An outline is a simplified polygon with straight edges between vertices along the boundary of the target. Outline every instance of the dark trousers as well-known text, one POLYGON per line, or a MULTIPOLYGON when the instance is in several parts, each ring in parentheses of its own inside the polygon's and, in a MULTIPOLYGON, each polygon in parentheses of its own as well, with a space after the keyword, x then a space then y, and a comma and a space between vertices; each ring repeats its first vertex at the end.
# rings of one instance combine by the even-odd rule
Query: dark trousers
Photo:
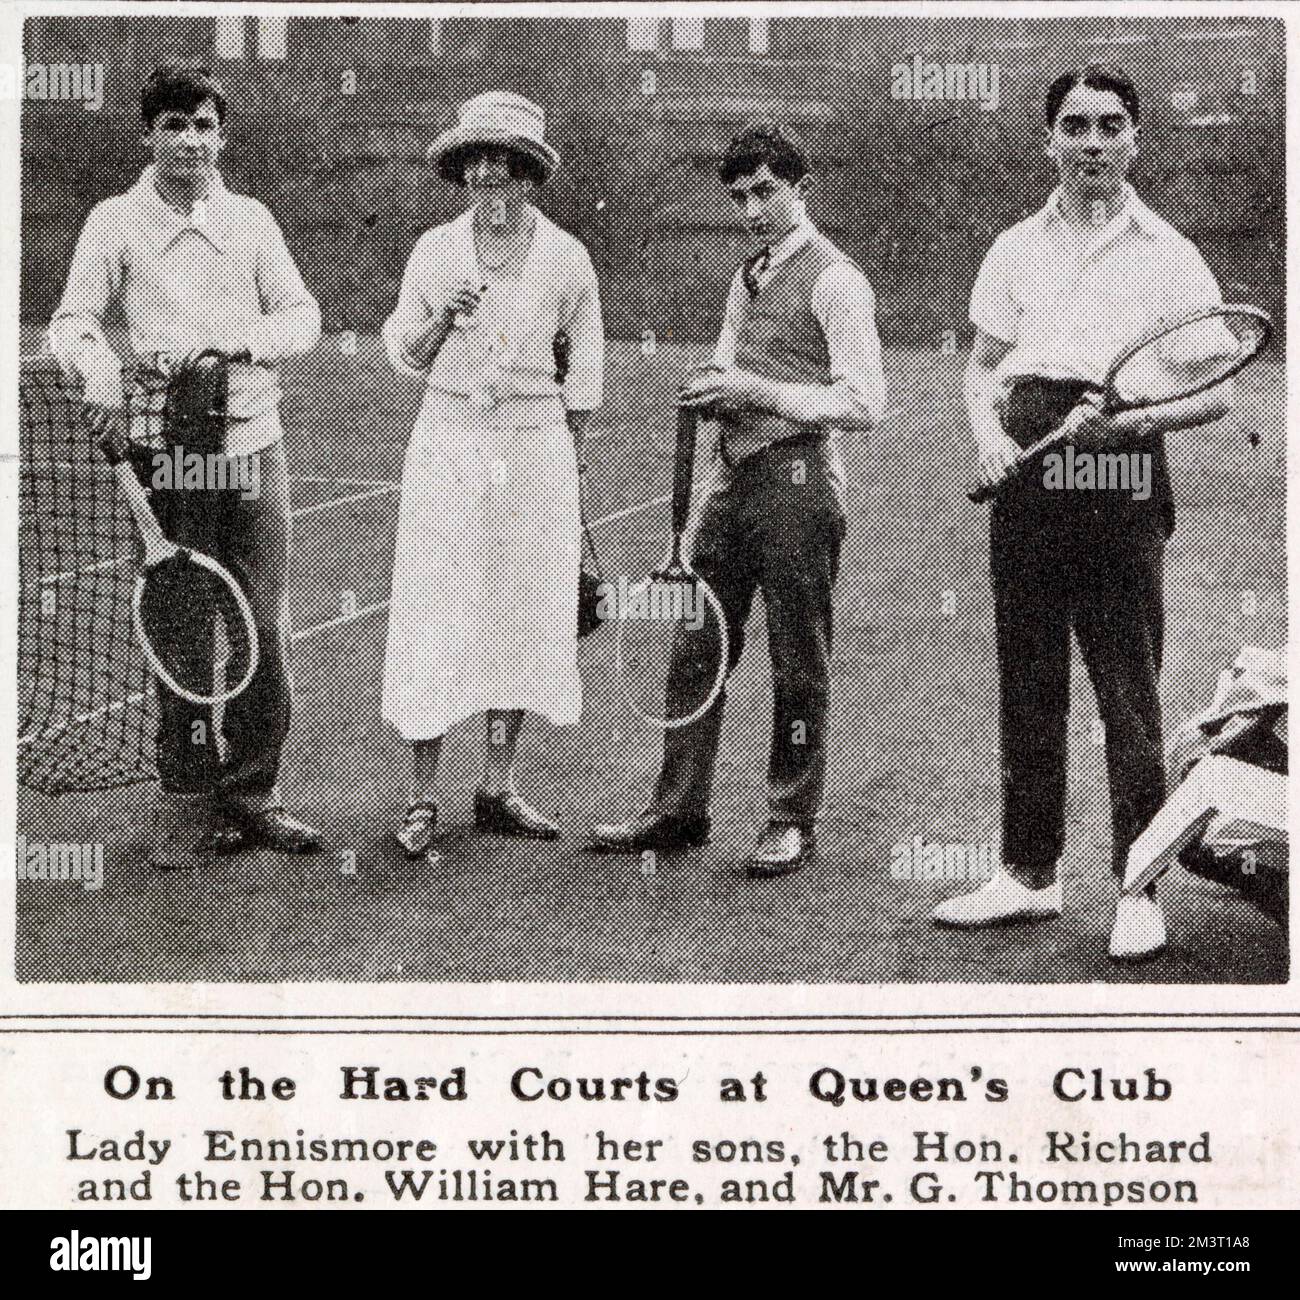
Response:
MULTIPOLYGON (((722 473, 718 488, 705 501, 695 536, 692 564, 716 592, 727 617, 730 674, 743 654, 745 626, 756 590, 762 589, 767 618, 774 691, 774 712, 768 772, 769 814, 773 822, 811 826, 821 809, 825 784, 827 715, 833 621, 832 601, 846 521, 838 453, 826 443, 775 444, 722 473)), ((712 788, 726 690, 696 722, 666 733, 661 775, 649 812, 674 819, 695 819, 706 814, 712 788)), ((699 699, 703 691, 695 676, 709 668, 675 654, 669 677, 669 699, 699 699)))
MULTIPOLYGON (((163 791, 176 794, 209 794, 221 798, 265 795, 275 787, 290 719, 292 687, 288 664, 289 641, 287 588, 290 536, 289 482, 283 441, 252 454, 260 459, 259 493, 245 500, 238 488, 152 488, 151 501, 165 535, 171 540, 212 555, 233 573, 250 602, 259 638, 259 662, 251 683, 239 696, 216 709, 183 700, 155 681, 160 721, 157 739, 157 760, 163 791), (224 759, 218 744, 218 727, 226 745, 224 759)), ((177 628, 201 663, 213 662, 214 626, 202 611, 187 611, 177 628)), ((155 453, 139 448, 132 453, 137 473, 145 487, 152 487, 155 453)))
MULTIPOLYGON (((1049 491, 1035 469, 994 505, 991 522, 991 568, 997 639, 1002 764, 1003 860, 1026 884, 1045 884, 1064 847, 1071 629, 1077 639, 1095 693, 1104 736, 1113 830, 1112 869, 1122 876, 1129 847, 1161 807, 1165 795, 1161 712, 1158 684, 1163 648, 1163 566, 1169 516, 1167 500, 1160 494, 1143 503, 1114 492, 1049 491)), ((1007 431, 1023 443, 1039 431, 1016 428, 1014 403, 1007 431)), ((1049 428, 1064 412, 1051 414, 1049 428)))

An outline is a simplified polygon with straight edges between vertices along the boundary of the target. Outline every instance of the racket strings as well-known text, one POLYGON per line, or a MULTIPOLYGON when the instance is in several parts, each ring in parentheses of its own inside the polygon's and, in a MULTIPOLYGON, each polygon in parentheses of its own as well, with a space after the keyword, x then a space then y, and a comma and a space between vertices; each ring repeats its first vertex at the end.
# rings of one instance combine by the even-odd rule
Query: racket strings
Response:
POLYGON ((208 698, 219 697, 245 679, 255 650, 242 608, 232 588, 221 577, 183 553, 158 564, 145 573, 139 606, 140 631, 159 666, 185 691, 208 698))
POLYGON ((1270 333, 1267 318, 1254 311, 1229 309, 1182 323, 1154 338, 1128 356, 1117 369, 1111 384, 1124 405, 1150 405, 1179 399, 1222 383, 1249 362, 1266 345, 1270 333))
POLYGON ((667 728, 684 725, 703 715, 718 696, 725 678, 728 641, 723 609, 708 584, 693 575, 656 575, 627 589, 618 614, 618 667, 621 686, 632 709, 650 724, 667 728))

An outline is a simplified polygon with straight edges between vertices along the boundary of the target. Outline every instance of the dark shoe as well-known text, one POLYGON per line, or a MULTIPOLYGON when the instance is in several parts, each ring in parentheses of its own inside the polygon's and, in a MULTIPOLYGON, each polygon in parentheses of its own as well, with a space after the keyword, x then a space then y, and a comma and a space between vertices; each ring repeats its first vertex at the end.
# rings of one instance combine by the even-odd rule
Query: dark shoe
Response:
POLYGON ((199 842, 200 851, 218 855, 233 854, 250 847, 248 833, 242 821, 228 810, 221 807, 214 812, 199 842))
POLYGON ((278 805, 255 812, 242 809, 232 809, 247 835, 249 846, 269 849, 277 853, 304 854, 319 852, 324 839, 318 830, 288 815, 283 807, 278 805))
POLYGON ((648 850, 671 852, 701 847, 708 843, 710 834, 710 822, 707 816, 686 822, 643 813, 628 822, 596 824, 590 832, 590 851, 612 853, 633 853, 648 850))
POLYGON ((559 838, 560 826, 530 806, 514 791, 492 794, 480 789, 475 793, 475 826, 477 830, 504 836, 549 840, 559 838))
POLYGON ((748 873, 751 877, 764 879, 777 877, 797 871, 813 848, 814 838, 812 829, 797 825, 772 823, 762 832, 748 865, 748 873))

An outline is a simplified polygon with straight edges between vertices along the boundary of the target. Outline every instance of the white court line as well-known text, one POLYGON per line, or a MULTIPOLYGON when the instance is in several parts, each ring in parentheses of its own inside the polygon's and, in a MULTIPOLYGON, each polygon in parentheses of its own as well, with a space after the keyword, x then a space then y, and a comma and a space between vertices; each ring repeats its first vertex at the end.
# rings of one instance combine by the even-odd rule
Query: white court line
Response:
POLYGON ((653 506, 666 503, 672 500, 671 493, 648 500, 636 506, 630 507, 598 518, 589 522, 589 527, 594 528, 629 517, 653 506))
POLYGON ((117 567, 123 563, 123 559, 107 560, 76 569, 45 576, 40 579, 38 585, 43 586, 83 574, 117 567))
MULTIPOLYGON (((373 487, 368 490, 337 498, 331 498, 291 512, 291 518, 296 519, 330 508, 391 494, 399 490, 401 484, 386 484, 381 487, 373 487)), ((340 483, 344 480, 334 480, 340 483)))
MULTIPOLYGON (((333 507, 388 495, 398 490, 400 483, 392 483, 382 480, 357 480, 295 479, 294 482, 380 483, 384 486, 338 498, 333 498, 291 511, 291 519, 298 519, 333 507)), ((89 573, 117 567, 127 562, 123 557, 45 576, 39 580, 39 585, 43 586, 89 573)))
POLYGON ((112 466, 104 462, 94 461, 78 462, 56 461, 24 461, 18 456, 5 458, 19 461, 21 472, 38 472, 44 470, 74 470, 83 471, 87 469, 99 472, 112 473, 112 466))
MULTIPOLYGON (((358 621, 388 608, 391 602, 389 598, 301 630, 293 635, 292 640, 295 644, 320 632, 358 621)), ((587 525, 594 530, 604 525, 639 513, 654 506, 664 504, 672 500, 671 494, 666 494, 592 520, 587 525)))
MULTIPOLYGON (((136 693, 129 697, 66 721, 42 733, 32 733, 19 739, 19 747, 36 739, 56 736, 69 727, 90 721, 143 700, 144 693, 136 693)), ((388 608, 392 600, 386 599, 376 603, 298 631, 291 638, 294 645, 321 632, 355 622, 388 608)), ((589 525, 593 530, 602 526, 631 516, 671 500, 671 494, 666 494, 589 521, 589 525)), ((696 484, 696 492, 702 485, 696 484)))
MULTIPOLYGON (((344 486, 400 486, 400 480, 372 478, 360 478, 329 476, 315 476, 293 475, 290 482, 309 484, 338 484, 344 486)), ((112 474, 112 466, 100 461, 74 462, 73 461, 25 461, 22 468, 32 472, 44 470, 72 470, 83 471, 88 470, 112 474)))
POLYGON ((298 631, 293 634, 291 643, 296 644, 321 632, 352 623, 388 608, 390 599, 379 602, 298 631))
POLYGON ((51 738, 60 734, 72 726, 87 722, 142 701, 145 696, 145 692, 137 692, 126 698, 67 720, 41 733, 32 733, 19 739, 17 743, 20 747, 39 738, 51 738))
POLYGON ((294 475, 291 482, 313 484, 335 483, 346 486, 389 486, 395 488, 400 486, 400 480, 369 478, 349 478, 329 476, 300 476, 294 475))
MULTIPOLYGON (((355 623, 388 608, 391 601, 377 601, 349 614, 342 614, 294 633, 294 645, 316 635, 317 632, 328 632, 332 628, 340 628, 349 623, 355 623)), ((672 492, 659 497, 652 497, 635 506, 629 506, 623 510, 618 510, 589 521, 589 528, 600 528, 604 524, 614 524, 618 520, 637 515, 653 506, 660 506, 672 499, 672 492)))

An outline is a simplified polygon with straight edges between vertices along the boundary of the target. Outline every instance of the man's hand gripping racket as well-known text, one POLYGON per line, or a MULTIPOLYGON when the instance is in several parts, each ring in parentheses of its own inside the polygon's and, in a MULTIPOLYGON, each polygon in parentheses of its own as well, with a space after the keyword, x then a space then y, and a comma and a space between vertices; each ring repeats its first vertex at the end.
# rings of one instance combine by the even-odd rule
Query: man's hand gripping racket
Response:
POLYGON ((1246 305, 1225 305, 1192 310, 1162 323, 1126 348, 1111 364, 1100 390, 1087 395, 1054 431, 1023 450, 1000 481, 971 487, 967 497, 976 504, 997 496, 1045 451, 1076 440, 1098 420, 1124 412, 1165 406, 1205 392, 1227 381, 1261 353, 1272 334, 1272 321, 1265 311, 1246 305))

